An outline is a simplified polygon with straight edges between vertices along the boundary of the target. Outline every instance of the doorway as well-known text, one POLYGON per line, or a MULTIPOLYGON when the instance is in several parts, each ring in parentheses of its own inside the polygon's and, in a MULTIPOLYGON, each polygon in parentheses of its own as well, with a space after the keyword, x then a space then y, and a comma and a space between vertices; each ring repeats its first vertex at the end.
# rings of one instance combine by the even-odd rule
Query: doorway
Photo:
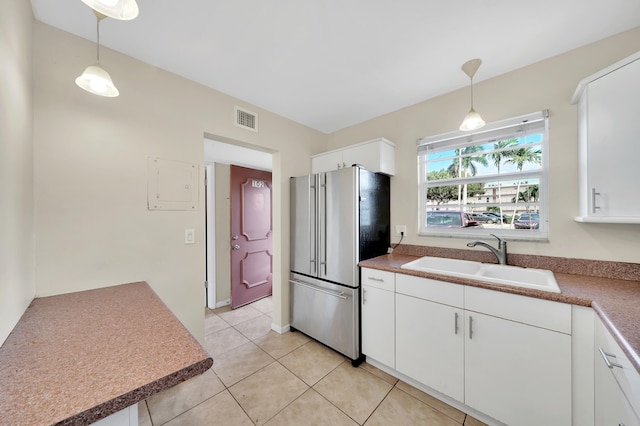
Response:
POLYGON ((231 304, 231 273, 230 268, 232 245, 230 222, 230 169, 232 164, 268 172, 272 172, 272 154, 258 149, 237 145, 232 141, 223 141, 205 137, 204 142, 205 161, 207 181, 206 192, 206 281, 206 295, 205 306, 213 309, 226 306, 231 304))

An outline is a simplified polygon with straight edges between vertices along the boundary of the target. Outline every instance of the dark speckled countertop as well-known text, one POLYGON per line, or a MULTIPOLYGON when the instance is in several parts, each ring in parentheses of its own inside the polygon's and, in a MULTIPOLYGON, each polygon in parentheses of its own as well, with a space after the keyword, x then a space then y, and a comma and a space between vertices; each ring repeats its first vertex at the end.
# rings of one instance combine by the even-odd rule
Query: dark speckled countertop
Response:
POLYGON ((0 425, 86 425, 126 408, 152 395, 204 372, 211 367, 213 360, 144 281, 67 294, 34 299, 16 326, 0 349, 0 425))
POLYGON ((424 272, 401 269, 401 265, 423 256, 454 258, 492 263, 496 263, 495 257, 489 252, 419 246, 400 245, 393 253, 360 262, 360 266, 468 285, 582 306, 592 307, 602 320, 636 368, 640 374, 640 264, 515 254, 508 254, 508 265, 552 270, 560 287, 561 293, 554 293, 530 289, 506 286, 424 272))

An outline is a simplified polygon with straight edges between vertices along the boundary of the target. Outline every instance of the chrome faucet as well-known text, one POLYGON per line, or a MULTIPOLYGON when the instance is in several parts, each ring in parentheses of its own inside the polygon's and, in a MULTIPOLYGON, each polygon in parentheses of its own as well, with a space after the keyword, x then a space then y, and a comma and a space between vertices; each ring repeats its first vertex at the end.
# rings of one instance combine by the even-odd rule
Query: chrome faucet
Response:
POLYGON ((475 247, 476 245, 480 245, 490 250, 497 258, 499 264, 503 265, 507 265, 507 242, 494 234, 489 234, 498 240, 498 247, 497 249, 492 246, 486 242, 482 241, 472 241, 467 244, 468 247, 475 247))

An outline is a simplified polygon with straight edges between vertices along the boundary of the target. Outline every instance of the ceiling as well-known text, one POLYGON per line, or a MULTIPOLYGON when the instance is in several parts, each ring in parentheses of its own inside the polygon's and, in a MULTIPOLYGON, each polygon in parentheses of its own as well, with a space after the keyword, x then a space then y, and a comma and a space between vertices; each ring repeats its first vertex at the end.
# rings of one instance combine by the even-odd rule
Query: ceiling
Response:
MULTIPOLYGON (((108 47, 323 132, 328 133, 466 86, 470 81, 460 68, 465 61, 478 57, 484 61, 473 81, 482 81, 620 32, 640 26, 640 0, 628 0, 312 0, 138 0, 140 15, 133 21, 103 20, 100 26, 101 44, 108 47)), ((79 0, 31 0, 35 19, 95 42, 95 19, 90 9, 79 0)), ((102 66, 110 72, 115 81, 126 77, 102 62, 102 66)), ((467 109, 467 105, 460 108, 461 119, 467 109)))

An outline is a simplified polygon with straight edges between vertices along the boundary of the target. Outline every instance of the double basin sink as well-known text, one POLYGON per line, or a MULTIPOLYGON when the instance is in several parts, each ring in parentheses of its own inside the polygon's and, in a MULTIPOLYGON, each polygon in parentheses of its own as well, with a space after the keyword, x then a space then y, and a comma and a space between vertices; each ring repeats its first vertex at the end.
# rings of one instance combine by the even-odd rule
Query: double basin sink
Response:
POLYGON ((561 292, 552 271, 540 269, 527 268, 505 265, 489 264, 473 261, 425 256, 402 265, 401 268, 406 269, 475 280, 496 284, 526 288, 557 293, 561 292))

